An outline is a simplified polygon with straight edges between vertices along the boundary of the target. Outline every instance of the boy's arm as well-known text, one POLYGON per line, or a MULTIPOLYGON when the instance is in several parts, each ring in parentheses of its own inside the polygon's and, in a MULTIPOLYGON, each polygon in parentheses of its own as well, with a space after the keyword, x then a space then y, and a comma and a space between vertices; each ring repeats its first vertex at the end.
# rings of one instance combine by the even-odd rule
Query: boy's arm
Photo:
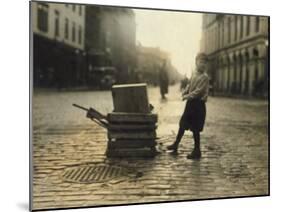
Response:
POLYGON ((188 94, 190 90, 190 88, 191 82, 193 78, 193 73, 191 77, 191 78, 187 85, 182 93, 182 96, 184 96, 188 94))
POLYGON ((195 90, 186 95, 183 96, 183 100, 188 99, 193 99, 202 97, 207 90, 208 88, 209 90, 209 81, 208 76, 205 76, 201 78, 195 90))
POLYGON ((189 93, 190 83, 185 87, 185 88, 183 92, 182 91, 182 96, 183 96, 189 93))

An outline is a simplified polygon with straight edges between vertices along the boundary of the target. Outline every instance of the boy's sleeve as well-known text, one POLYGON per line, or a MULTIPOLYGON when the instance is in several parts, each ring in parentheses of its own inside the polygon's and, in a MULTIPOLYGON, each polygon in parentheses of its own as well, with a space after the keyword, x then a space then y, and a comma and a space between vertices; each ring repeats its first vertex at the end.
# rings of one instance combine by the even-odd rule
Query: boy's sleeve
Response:
POLYGON ((182 93, 182 95, 185 95, 189 93, 190 83, 186 86, 186 87, 182 93))
POLYGON ((189 82, 182 93, 182 95, 185 95, 189 93, 190 89, 191 82, 193 77, 193 73, 189 82))
POLYGON ((209 87, 209 80, 208 76, 206 76, 204 75, 200 80, 197 85, 195 90, 189 93, 188 95, 190 99, 199 98, 203 96, 204 96, 204 94, 208 91, 209 87))

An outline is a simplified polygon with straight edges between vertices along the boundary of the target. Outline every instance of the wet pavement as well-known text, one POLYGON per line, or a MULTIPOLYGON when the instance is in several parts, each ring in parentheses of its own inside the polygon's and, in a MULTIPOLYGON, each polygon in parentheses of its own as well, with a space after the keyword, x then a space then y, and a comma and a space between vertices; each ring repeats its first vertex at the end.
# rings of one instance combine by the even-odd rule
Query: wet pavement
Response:
POLYGON ((170 92, 166 101, 160 100, 159 88, 149 88, 149 101, 155 106, 154 111, 158 113, 159 118, 157 131, 159 155, 152 159, 110 159, 105 156, 107 141, 107 131, 85 117, 85 112, 72 107, 73 102, 87 107, 91 106, 105 114, 112 111, 112 100, 110 91, 66 92, 57 92, 35 91, 33 99, 33 166, 34 170, 33 183, 33 209, 110 205, 115 204, 138 203, 228 197, 263 195, 268 195, 268 102, 264 100, 246 100, 217 97, 209 97, 207 104, 207 115, 205 127, 201 137, 202 160, 187 160, 186 155, 194 148, 191 133, 187 132, 183 138, 176 156, 165 151, 166 146, 174 141, 178 127, 178 121, 186 103, 181 101, 178 87, 171 87, 170 92), (91 178, 96 180, 89 183, 84 183, 91 178), (99 173, 95 178, 90 173, 99 173))

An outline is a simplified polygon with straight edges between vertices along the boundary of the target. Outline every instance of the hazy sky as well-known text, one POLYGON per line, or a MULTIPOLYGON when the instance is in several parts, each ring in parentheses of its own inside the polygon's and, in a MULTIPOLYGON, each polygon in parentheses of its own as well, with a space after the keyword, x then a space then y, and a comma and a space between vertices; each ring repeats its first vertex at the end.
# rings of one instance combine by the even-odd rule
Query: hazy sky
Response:
POLYGON ((180 12, 147 10, 135 9, 137 28, 137 40, 144 46, 157 47, 157 46, 171 54, 171 59, 172 63, 177 69, 181 73, 190 76, 192 68, 195 66, 194 59, 196 54, 199 50, 200 46, 202 18, 202 15, 199 13, 194 13, 180 12))

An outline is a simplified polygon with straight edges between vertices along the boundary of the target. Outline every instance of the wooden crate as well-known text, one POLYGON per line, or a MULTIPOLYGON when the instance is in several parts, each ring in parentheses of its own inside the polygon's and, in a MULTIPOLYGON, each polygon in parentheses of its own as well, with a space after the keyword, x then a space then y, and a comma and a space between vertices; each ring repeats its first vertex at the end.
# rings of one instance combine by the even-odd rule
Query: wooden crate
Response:
POLYGON ((108 128, 108 142, 106 155, 109 157, 119 157, 123 158, 134 157, 154 157, 156 154, 155 145, 156 147, 156 132, 158 115, 150 112, 149 103, 147 95, 147 91, 146 84, 128 84, 126 85, 117 85, 113 86, 112 91, 114 108, 114 112, 107 114, 108 128))
POLYGON ((135 148, 133 149, 140 148, 151 147, 155 147, 156 145, 156 144, 155 140, 151 139, 134 139, 136 140, 128 139, 118 139, 114 140, 109 140, 108 143, 108 148, 111 149, 121 149, 123 148, 128 149, 135 148))
POLYGON ((107 149, 106 154, 109 157, 126 158, 149 158, 154 157, 157 153, 156 149, 155 148, 151 148, 147 147, 145 148, 134 148, 136 149, 128 148, 116 149, 110 148, 112 149, 107 149))
POLYGON ((114 112, 138 113, 149 113, 150 111, 148 98, 147 91, 147 85, 144 83, 141 83, 137 84, 130 84, 114 85, 112 88, 112 93, 114 109, 114 112))
POLYGON ((156 139, 156 133, 153 129, 152 131, 122 131, 124 132, 116 131, 108 131, 108 138, 111 139, 131 139, 133 143, 133 140, 137 139, 141 140, 146 139, 156 139))
POLYGON ((157 125, 153 123, 147 123, 149 124, 144 123, 144 124, 120 123, 110 123, 107 128, 110 131, 138 131, 155 130, 157 129, 157 125))
POLYGON ((133 123, 142 124, 149 123, 153 123, 153 124, 157 122, 158 118, 157 114, 151 113, 134 113, 116 112, 112 112, 107 115, 107 120, 108 120, 110 124, 116 123, 120 124, 121 123, 128 123, 132 124, 133 123))

